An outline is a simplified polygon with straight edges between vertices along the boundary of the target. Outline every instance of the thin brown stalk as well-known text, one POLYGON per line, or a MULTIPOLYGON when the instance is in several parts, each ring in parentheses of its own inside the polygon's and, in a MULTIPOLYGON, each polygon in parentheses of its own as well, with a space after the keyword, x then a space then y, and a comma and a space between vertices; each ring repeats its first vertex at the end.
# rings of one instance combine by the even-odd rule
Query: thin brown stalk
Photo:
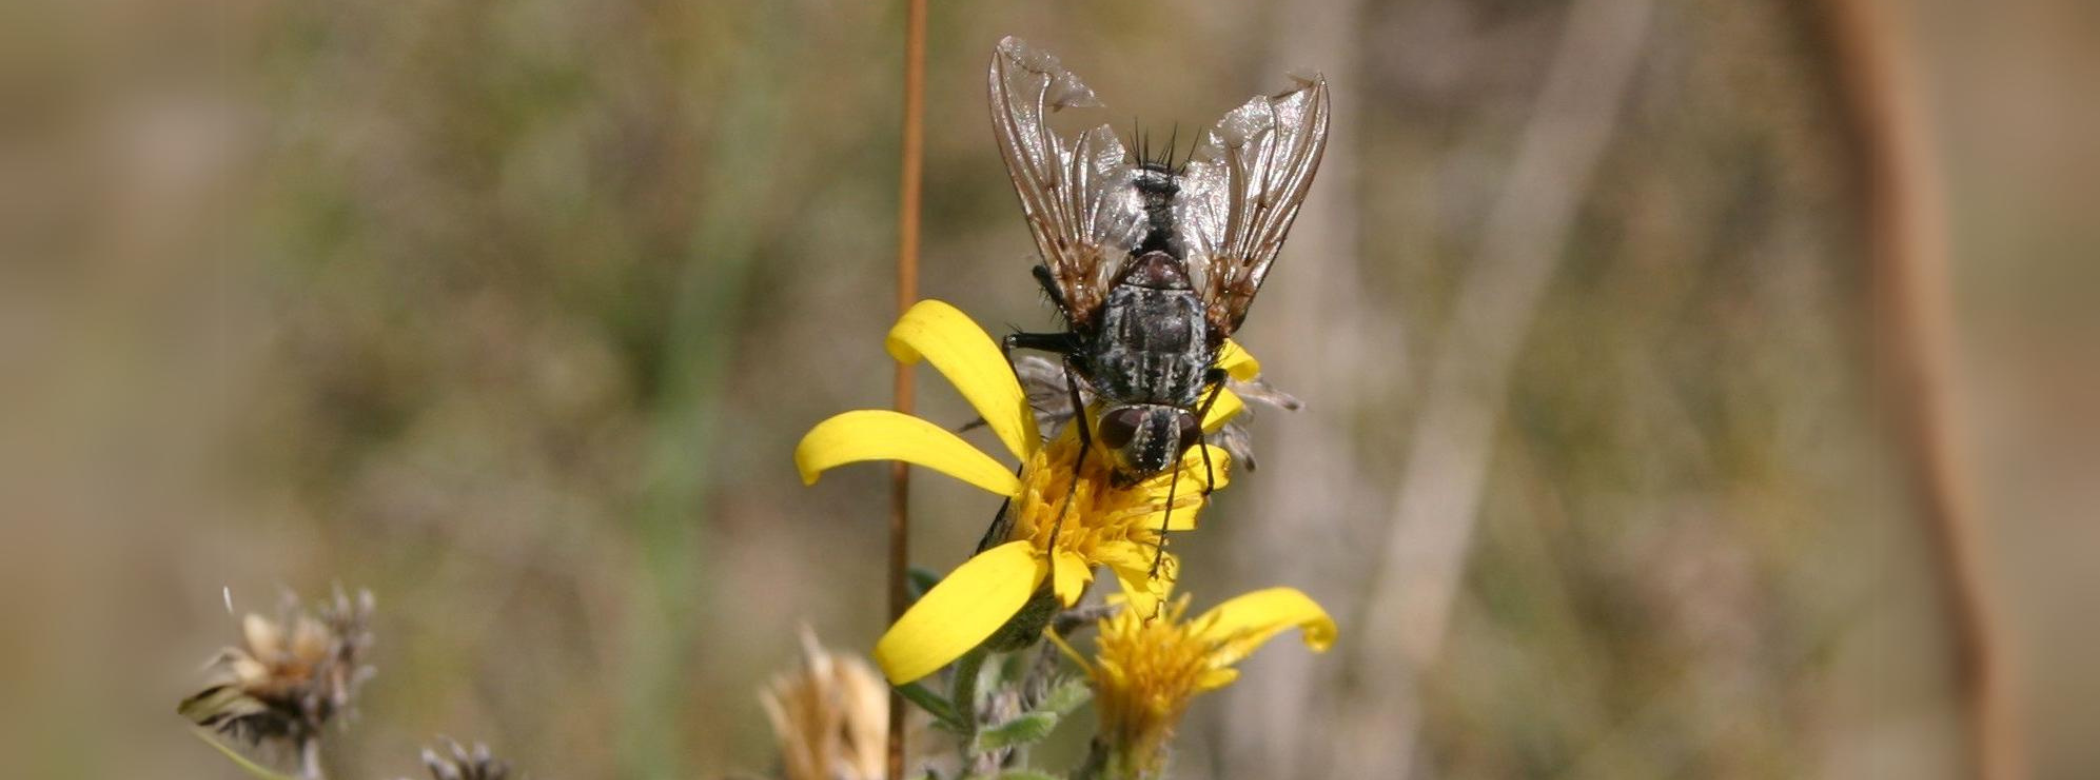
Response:
POLYGON ((1989 591, 1985 550, 1953 404, 1952 363, 1955 352, 1945 189, 1915 66, 1901 22, 1876 0, 1823 0, 1806 9, 1822 41, 1857 168, 1855 173, 1862 197, 1883 396, 1888 401, 1919 501, 1920 517, 1939 569, 1942 599, 1955 654, 1957 680, 1977 777, 1998 780, 2028 776, 2002 622, 1989 591))
MULTIPOLYGON (((906 0, 905 63, 905 91, 901 156, 896 296, 899 315, 916 301, 922 188, 925 48, 927 9, 925 0, 906 0)), ((890 620, 894 623, 907 608, 909 466, 899 461, 892 468, 888 581, 890 620)), ((900 780, 904 775, 904 720, 907 704, 895 690, 890 695, 886 749, 886 778, 900 780)), ((913 375, 911 367, 899 362, 894 373, 894 408, 909 415, 913 408, 913 375)))

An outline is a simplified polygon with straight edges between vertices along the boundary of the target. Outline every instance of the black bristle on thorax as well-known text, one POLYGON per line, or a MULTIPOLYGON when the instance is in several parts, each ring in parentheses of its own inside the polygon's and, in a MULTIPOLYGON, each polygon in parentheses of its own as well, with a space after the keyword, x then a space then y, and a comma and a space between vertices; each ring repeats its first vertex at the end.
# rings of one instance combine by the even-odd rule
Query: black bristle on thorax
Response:
POLYGON ((1184 157, 1178 166, 1175 160, 1178 144, 1178 124, 1174 128, 1165 147, 1155 156, 1149 136, 1133 120, 1132 146, 1136 149, 1135 161, 1137 168, 1135 186, 1142 199, 1147 218, 1147 229, 1137 248, 1137 254, 1161 250, 1178 259, 1184 257, 1176 225, 1174 203, 1179 191, 1179 178, 1188 160, 1184 157))

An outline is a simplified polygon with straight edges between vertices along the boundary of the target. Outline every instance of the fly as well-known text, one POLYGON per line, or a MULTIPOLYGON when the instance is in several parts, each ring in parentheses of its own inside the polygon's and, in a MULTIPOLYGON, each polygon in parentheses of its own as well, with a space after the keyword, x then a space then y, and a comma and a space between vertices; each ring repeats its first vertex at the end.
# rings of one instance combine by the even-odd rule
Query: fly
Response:
POLYGON ((1005 350, 1039 350, 1059 357, 1082 445, 1082 464, 1097 435, 1111 459, 1113 481, 1124 486, 1165 471, 1203 438, 1202 421, 1224 388, 1226 374, 1214 364, 1227 339, 1237 330, 1273 264, 1314 178, 1326 144, 1330 103, 1324 78, 1311 75, 1283 93, 1252 98, 1200 135, 1186 161, 1174 166, 1171 146, 1164 160, 1133 157, 1106 124, 1069 139, 1048 127, 1047 117, 1064 109, 1100 106, 1092 90, 1053 57, 1009 36, 1000 43, 989 68, 989 88, 995 134, 1041 260, 1032 273, 1066 324, 1061 332, 1015 333, 1004 339, 1005 350), (1086 414, 1082 394, 1100 399, 1099 414, 1086 414))

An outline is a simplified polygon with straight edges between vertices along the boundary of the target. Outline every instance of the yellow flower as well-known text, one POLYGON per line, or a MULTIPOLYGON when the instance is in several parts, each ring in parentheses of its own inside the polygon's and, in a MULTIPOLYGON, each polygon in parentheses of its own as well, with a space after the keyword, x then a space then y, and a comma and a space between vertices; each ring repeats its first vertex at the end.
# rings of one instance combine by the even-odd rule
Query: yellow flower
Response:
POLYGON ((1110 776, 1151 777, 1159 771, 1175 728, 1194 696, 1226 686, 1238 677, 1233 665, 1279 633, 1294 627, 1301 630, 1305 643, 1316 652, 1324 652, 1336 639, 1337 627, 1324 610, 1302 592, 1289 588, 1273 588, 1240 595, 1191 620, 1183 621, 1190 600, 1185 596, 1172 601, 1160 617, 1127 603, 1117 614, 1098 622, 1097 655, 1091 664, 1053 634, 1051 639, 1088 673, 1095 693, 1100 739, 1116 769, 1110 776))
MULTIPOLYGON (((924 596, 879 640, 873 655, 891 682, 899 685, 930 674, 984 642, 1013 617, 1048 580, 1059 601, 1069 607, 1082 596, 1097 566, 1111 566, 1133 603, 1152 604, 1169 586, 1150 577, 1170 487, 1175 494, 1169 531, 1193 530, 1207 474, 1201 452, 1190 448, 1177 468, 1122 488, 1112 484, 1105 452, 1089 454, 1080 470, 1076 429, 1069 426, 1056 440, 1045 444, 1024 391, 992 337, 956 308, 931 299, 914 305, 892 328, 885 343, 892 357, 905 364, 927 361, 950 381, 1021 465, 1017 472, 931 421, 887 410, 845 412, 816 425, 798 445, 794 459, 805 482, 813 484, 823 471, 852 462, 900 460, 933 469, 1007 498, 1014 523, 1005 541, 969 559, 924 596), (1069 493, 1072 499, 1061 526, 1056 521, 1069 493)), ((1245 351, 1228 343, 1217 364, 1238 377, 1254 377, 1259 367, 1245 351)), ((1203 425, 1212 432, 1244 406, 1228 391, 1221 393, 1203 425)), ((1206 445, 1219 487, 1224 486, 1228 457, 1224 450, 1206 445)), ((1170 555, 1159 566, 1164 581, 1175 568, 1170 555)))

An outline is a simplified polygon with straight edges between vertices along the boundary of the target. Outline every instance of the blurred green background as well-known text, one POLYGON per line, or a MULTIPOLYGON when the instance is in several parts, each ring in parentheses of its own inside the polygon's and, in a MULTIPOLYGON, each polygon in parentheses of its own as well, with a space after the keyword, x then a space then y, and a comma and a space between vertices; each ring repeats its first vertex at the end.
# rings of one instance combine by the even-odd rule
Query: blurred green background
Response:
MULTIPOLYGON (((772 768, 757 682, 788 664, 802 623, 839 648, 866 649, 883 627, 885 468, 850 468, 802 488, 789 453, 806 427, 837 410, 887 406, 903 14, 893 3, 480 0, 103 0, 0 10, 0 703, 0 776, 234 778, 172 712, 237 624, 224 608, 268 610, 284 587, 319 597, 336 582, 377 592, 380 674, 331 758, 337 778, 412 776, 417 748, 437 733, 486 742, 537 778, 709 778, 772 768)), ((1183 778, 1939 778, 1964 772, 1945 630, 1906 464, 1883 410, 1859 193, 1810 3, 1714 0, 935 3, 930 33, 923 295, 952 301, 993 329, 1046 326, 1027 239, 986 122, 983 69, 996 40, 1013 33, 1062 56, 1110 106, 1086 120, 1192 130, 1301 67, 1325 71, 1335 90, 1333 148, 1291 242, 1240 338, 1308 408, 1255 422, 1262 470, 1238 480, 1180 547, 1198 606, 1271 584, 1306 589, 1339 618, 1342 642, 1322 657, 1281 643, 1248 663, 1240 685, 1198 701, 1180 743, 1183 778)), ((1977 5, 1931 0, 1890 6, 1913 30, 1939 159, 1951 183, 1965 433, 2005 604, 2016 628, 2037 777, 2096 776, 2093 551, 2095 225, 2100 14, 2076 0, 1977 5)), ((962 560, 996 506, 974 489, 922 474, 915 485, 915 559, 938 569, 962 560)), ((926 372, 921 412, 959 424, 970 412, 926 372)))

